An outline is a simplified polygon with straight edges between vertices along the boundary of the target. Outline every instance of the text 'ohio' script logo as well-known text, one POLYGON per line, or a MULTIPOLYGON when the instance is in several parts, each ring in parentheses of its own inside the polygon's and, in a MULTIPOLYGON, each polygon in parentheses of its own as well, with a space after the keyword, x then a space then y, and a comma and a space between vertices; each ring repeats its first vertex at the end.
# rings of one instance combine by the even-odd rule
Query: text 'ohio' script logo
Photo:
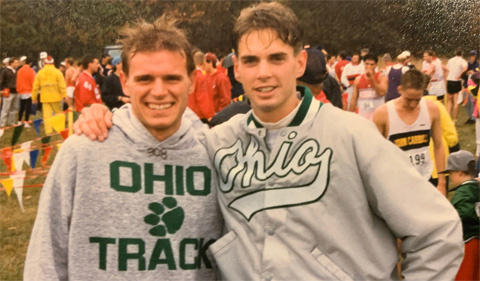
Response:
POLYGON ((247 147, 243 150, 243 143, 240 138, 230 147, 218 150, 214 160, 216 169, 220 172, 220 190, 226 194, 232 191, 236 178, 240 176, 239 182, 242 188, 250 188, 254 176, 259 182, 264 182, 273 176, 280 178, 291 177, 291 183, 287 186, 256 190, 235 199, 228 206, 237 211, 249 220, 258 212, 263 210, 307 204, 312 203, 320 199, 326 191, 329 181, 330 163, 333 152, 329 147, 320 152, 320 144, 314 139, 307 139, 288 157, 294 139, 298 134, 292 131, 288 136, 288 140, 283 142, 280 148, 269 165, 267 166, 265 153, 261 150, 258 141, 252 137, 247 147), (313 179, 306 184, 295 186, 295 182, 308 169, 314 169, 307 172, 313 179), (223 172, 222 167, 230 167, 228 171, 223 172))

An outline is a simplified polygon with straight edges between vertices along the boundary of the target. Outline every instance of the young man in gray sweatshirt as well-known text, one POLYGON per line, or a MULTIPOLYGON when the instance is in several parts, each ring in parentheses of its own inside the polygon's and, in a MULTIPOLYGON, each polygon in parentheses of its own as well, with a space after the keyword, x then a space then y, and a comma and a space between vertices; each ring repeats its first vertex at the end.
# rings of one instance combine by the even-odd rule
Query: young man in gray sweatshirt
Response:
POLYGON ((37 217, 28 249, 24 274, 24 280, 216 280, 216 271, 206 253, 207 248, 221 235, 222 222, 216 197, 217 183, 205 149, 195 137, 189 121, 182 117, 187 105, 187 98, 195 84, 195 68, 191 54, 191 47, 184 34, 165 18, 161 18, 153 24, 141 23, 124 31, 122 60, 124 69, 121 79, 125 92, 131 99, 131 104, 122 108, 115 116, 109 138, 103 143, 89 141, 86 136, 71 136, 63 145, 55 160, 42 190, 37 217))

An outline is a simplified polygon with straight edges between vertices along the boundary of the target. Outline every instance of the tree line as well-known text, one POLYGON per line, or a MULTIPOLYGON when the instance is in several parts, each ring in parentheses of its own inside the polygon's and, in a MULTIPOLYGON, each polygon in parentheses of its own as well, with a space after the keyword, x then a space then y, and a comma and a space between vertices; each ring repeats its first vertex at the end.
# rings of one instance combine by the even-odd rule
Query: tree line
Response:
MULTIPOLYGON (((220 55, 229 53, 232 48, 231 37, 234 21, 243 8, 260 1, 171 1, 149 0, 27 0, 23 1, 9 0, 0 0, 0 52, 2 57, 28 55, 37 58, 40 51, 45 51, 57 58, 63 58, 68 56, 81 57, 86 54, 101 55, 104 46, 115 44, 118 37, 118 32, 123 26, 141 19, 151 21, 165 13, 170 14, 178 20, 180 26, 186 30, 193 45, 205 51, 213 51, 220 55)), ((480 38, 480 0, 408 0, 306 1, 289 1, 283 0, 282 3, 292 8, 298 16, 304 31, 304 44, 321 45, 329 51, 335 53, 344 50, 351 52, 367 46, 373 53, 380 54, 387 52, 395 55, 404 50, 410 50, 414 54, 420 54, 423 49, 432 49, 441 55, 452 56, 455 49, 460 48, 466 51, 479 48, 480 38)))

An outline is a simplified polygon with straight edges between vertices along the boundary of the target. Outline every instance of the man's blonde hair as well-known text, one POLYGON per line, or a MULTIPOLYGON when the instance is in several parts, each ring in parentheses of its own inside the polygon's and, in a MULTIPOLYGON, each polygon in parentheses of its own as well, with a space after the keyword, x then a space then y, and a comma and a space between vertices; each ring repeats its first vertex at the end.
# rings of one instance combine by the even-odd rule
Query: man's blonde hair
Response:
POLYGON ((187 38, 185 32, 178 28, 175 20, 163 15, 154 22, 152 23, 148 23, 144 20, 140 20, 137 24, 132 27, 127 27, 121 30, 119 34, 123 37, 118 41, 123 45, 122 50, 122 61, 123 71, 128 77, 129 71, 129 60, 134 57, 137 52, 147 52, 166 51, 177 52, 186 58, 186 66, 188 74, 191 74, 195 68, 192 55, 192 47, 187 38))

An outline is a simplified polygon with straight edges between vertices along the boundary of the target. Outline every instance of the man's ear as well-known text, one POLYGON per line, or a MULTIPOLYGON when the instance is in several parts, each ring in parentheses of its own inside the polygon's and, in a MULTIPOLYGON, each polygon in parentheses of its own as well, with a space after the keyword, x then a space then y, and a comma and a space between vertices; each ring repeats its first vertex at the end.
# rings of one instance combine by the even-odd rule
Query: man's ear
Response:
POLYGON ((125 95, 130 97, 130 94, 126 85, 128 78, 124 72, 125 71, 120 71, 119 76, 122 87, 123 92, 125 95))
POLYGON ((397 88, 398 93, 400 93, 403 89, 401 85, 400 84, 397 88))
POLYGON ((189 90, 189 94, 192 94, 194 92, 196 83, 197 75, 197 70, 195 70, 197 69, 193 70, 189 77, 191 82, 190 88, 189 90))
POLYGON ((297 69, 296 78, 302 77, 304 73, 306 68, 307 58, 308 55, 306 51, 305 50, 301 50, 297 56, 296 58, 297 64, 297 69))

